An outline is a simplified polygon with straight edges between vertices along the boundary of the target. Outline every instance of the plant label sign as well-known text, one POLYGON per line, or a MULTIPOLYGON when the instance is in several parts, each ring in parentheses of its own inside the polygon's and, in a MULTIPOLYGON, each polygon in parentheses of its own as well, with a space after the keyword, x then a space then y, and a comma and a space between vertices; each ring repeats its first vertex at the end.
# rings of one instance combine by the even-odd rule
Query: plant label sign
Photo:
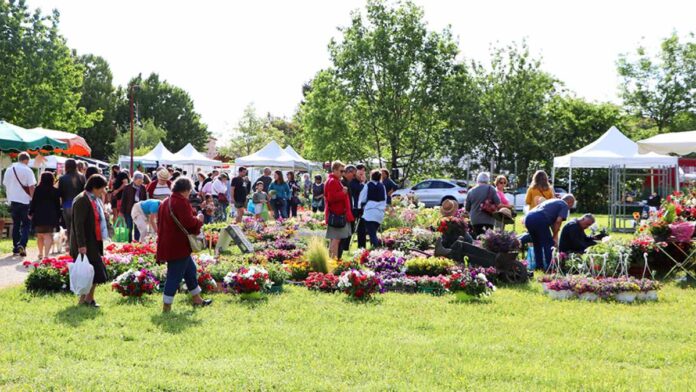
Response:
POLYGON ((239 226, 230 224, 223 230, 220 233, 218 241, 216 248, 216 253, 229 247, 231 241, 233 241, 243 253, 253 253, 254 249, 253 245, 248 239, 245 235, 242 230, 239 226))

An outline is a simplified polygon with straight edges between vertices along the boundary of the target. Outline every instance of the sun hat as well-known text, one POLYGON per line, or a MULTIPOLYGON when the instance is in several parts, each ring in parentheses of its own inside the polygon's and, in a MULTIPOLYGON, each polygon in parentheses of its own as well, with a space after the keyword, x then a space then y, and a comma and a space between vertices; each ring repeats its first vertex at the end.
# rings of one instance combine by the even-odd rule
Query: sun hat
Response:
POLYGON ((514 219, 511 210, 507 208, 500 208, 500 209, 492 214, 495 219, 501 221, 505 224, 512 224, 514 223, 514 219))
POLYGON ((162 169, 157 172, 157 176, 158 180, 162 180, 165 181, 169 180, 171 176, 168 170, 164 169, 162 169))
POLYGON ((448 199, 443 202, 440 211, 442 216, 445 217, 450 217, 455 215, 458 209, 458 204, 453 200, 448 199))

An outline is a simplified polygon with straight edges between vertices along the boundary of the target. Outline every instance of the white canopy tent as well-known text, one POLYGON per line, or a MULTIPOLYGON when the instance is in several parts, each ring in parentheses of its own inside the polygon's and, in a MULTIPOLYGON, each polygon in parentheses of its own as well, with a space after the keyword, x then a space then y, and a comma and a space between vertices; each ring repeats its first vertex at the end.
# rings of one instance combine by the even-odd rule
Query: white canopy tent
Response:
POLYGON ((236 166, 258 167, 265 166, 278 168, 293 169, 304 166, 303 162, 289 154, 279 146, 277 142, 272 141, 260 150, 247 156, 237 158, 235 161, 236 166))
MULTIPOLYGON (((161 141, 150 151, 146 154, 142 156, 137 157, 133 157, 134 162, 150 163, 167 164, 177 164, 177 157, 167 149, 161 141)), ((121 155, 119 158, 119 164, 123 165, 130 162, 130 156, 125 156, 121 155)))
POLYGON ((572 191, 572 168, 609 168, 616 165, 634 169, 649 169, 663 167, 673 167, 678 171, 678 158, 654 153, 639 154, 638 145, 619 131, 616 127, 612 126, 606 133, 592 143, 574 152, 554 159, 552 178, 554 177, 556 168, 569 168, 568 193, 572 191))
POLYGON ((312 163, 311 161, 307 160, 300 156, 292 146, 289 145, 283 150, 298 161, 298 163, 297 167, 303 168, 304 169, 308 171, 311 169, 312 163))
POLYGON ((192 144, 188 142, 188 144, 175 154, 174 155, 177 161, 176 164, 187 165, 204 166, 211 167, 218 166, 222 165, 222 162, 217 160, 211 159, 198 152, 192 144))
POLYGON ((650 138, 638 141, 639 153, 645 153, 670 154, 676 154, 680 156, 696 153, 696 131, 667 133, 654 136, 650 138))

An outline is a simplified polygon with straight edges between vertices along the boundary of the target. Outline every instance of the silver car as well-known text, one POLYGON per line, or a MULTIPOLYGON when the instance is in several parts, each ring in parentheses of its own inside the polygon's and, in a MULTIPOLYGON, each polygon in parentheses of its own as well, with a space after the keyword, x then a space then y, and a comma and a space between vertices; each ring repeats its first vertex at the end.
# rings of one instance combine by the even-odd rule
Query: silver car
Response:
POLYGON ((428 207, 440 206, 444 201, 449 199, 455 201, 462 207, 466 201, 467 187, 467 182, 460 180, 429 179, 421 182, 410 188, 401 189, 394 192, 393 196, 400 196, 415 195, 419 201, 423 203, 428 207))

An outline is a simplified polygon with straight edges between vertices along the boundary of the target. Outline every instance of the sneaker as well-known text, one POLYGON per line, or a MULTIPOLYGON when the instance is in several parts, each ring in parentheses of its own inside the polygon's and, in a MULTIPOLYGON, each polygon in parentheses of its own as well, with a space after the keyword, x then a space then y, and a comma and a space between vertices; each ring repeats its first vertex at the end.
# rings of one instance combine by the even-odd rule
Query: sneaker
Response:
POLYGON ((26 257, 27 254, 25 248, 20 246, 18 249, 19 251, 19 255, 23 257, 26 257))

